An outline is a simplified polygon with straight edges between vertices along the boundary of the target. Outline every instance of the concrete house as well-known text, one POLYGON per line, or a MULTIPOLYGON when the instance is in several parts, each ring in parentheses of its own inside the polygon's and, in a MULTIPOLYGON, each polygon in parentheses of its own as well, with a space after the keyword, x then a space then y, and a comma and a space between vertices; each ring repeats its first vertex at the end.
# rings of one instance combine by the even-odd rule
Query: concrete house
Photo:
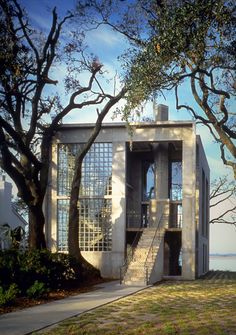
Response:
MULTIPOLYGON (((126 284, 133 283, 138 284, 153 283, 165 277, 192 280, 208 271, 209 261, 209 169, 200 138, 196 134, 195 123, 191 121, 168 121, 168 106, 158 105, 155 122, 144 122, 133 125, 132 142, 124 123, 105 123, 97 139, 86 156, 83 164, 81 189, 79 203, 79 241, 83 256, 96 267, 100 269, 102 276, 122 279, 126 284)), ((55 137, 52 147, 51 173, 45 209, 46 213, 46 234, 48 243, 52 250, 67 252, 68 217, 69 195, 74 166, 75 155, 88 138, 93 126, 92 124, 62 124, 55 137)))

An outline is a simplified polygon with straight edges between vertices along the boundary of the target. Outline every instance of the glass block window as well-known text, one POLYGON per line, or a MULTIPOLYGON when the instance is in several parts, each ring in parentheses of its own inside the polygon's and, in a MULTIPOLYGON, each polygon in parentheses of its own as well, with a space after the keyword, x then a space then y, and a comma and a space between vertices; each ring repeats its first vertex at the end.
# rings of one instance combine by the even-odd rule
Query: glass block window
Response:
POLYGON ((58 251, 68 251, 68 224, 69 204, 69 200, 67 199, 61 199, 57 201, 57 222, 58 226, 57 231, 58 251))
POLYGON ((75 157, 81 145, 75 144, 59 144, 58 147, 58 174, 57 178, 58 182, 58 189, 57 191, 58 195, 69 196, 70 192, 70 189, 73 176, 75 157))
POLYGON ((111 195, 111 185, 112 163, 112 143, 94 143, 85 158, 82 167, 82 174, 81 191, 80 193, 81 197, 91 197, 98 196, 111 195))
MULTIPOLYGON (((112 143, 94 143, 85 157, 82 166, 82 175, 79 204, 79 240, 81 251, 107 251, 111 250, 112 233, 111 226, 111 199, 108 198, 112 193, 112 143)), ((58 197, 57 210, 58 232, 58 251, 68 251, 68 221, 69 199, 64 197, 69 197, 74 168, 75 158, 76 154, 83 144, 59 144, 58 149, 58 187, 57 191, 58 197)))
MULTIPOLYGON (((81 199, 79 202, 79 216, 80 220, 79 227, 79 246, 82 251, 110 251, 112 244, 112 236, 111 213, 111 199, 81 199)), ((69 201, 68 199, 60 199, 57 203, 57 211, 58 233, 57 239, 58 243, 58 251, 68 251, 68 223, 69 201)))
MULTIPOLYGON (((112 163, 112 143, 94 143, 85 157, 82 166, 82 175, 80 195, 82 197, 84 196, 89 197, 98 196, 111 195, 111 185, 112 163)), ((58 149, 58 195, 70 196, 70 189, 74 171, 75 157, 78 151, 83 146, 80 144, 59 144, 58 149)))
POLYGON ((112 242, 111 212, 111 199, 82 199, 79 203, 79 215, 80 219, 79 236, 79 243, 81 250, 88 251, 107 251, 111 250, 112 242))

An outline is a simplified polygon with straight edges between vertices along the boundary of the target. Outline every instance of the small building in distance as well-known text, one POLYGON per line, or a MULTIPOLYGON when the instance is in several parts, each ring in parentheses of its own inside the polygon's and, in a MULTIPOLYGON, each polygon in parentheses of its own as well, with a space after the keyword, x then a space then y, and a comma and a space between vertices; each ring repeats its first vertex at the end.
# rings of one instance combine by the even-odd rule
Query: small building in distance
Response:
MULTIPOLYGON (((104 123, 99 135, 86 156, 83 163, 80 197, 78 202, 79 212, 79 243, 83 256, 92 264, 100 270, 103 277, 120 278, 127 284, 150 284, 167 277, 179 279, 192 280, 207 272, 209 267, 209 168, 200 137, 196 135, 195 121, 169 121, 168 116, 168 106, 160 105, 155 109, 155 121, 133 124, 133 135, 131 139, 124 123, 104 123)), ((49 247, 53 250, 67 252, 68 218, 70 187, 74 169, 75 155, 88 138, 93 128, 94 124, 61 124, 52 145, 52 153, 51 170, 45 210, 46 216, 46 234, 49 247)))
POLYGON ((0 178, 0 249, 5 249, 9 247, 10 247, 10 242, 6 236, 7 229, 9 229, 5 226, 8 225, 10 229, 14 229, 18 227, 21 227, 25 230, 27 223, 21 215, 19 215, 14 206, 12 203, 12 184, 6 180, 4 175, 1 175, 0 178))

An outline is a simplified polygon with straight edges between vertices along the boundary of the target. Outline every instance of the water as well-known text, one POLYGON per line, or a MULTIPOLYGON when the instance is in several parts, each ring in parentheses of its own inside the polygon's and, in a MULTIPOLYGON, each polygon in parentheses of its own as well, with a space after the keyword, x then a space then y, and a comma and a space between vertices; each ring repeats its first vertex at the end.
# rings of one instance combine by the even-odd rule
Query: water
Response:
POLYGON ((210 270, 214 270, 231 271, 236 271, 236 256, 210 256, 210 264, 209 266, 210 270))

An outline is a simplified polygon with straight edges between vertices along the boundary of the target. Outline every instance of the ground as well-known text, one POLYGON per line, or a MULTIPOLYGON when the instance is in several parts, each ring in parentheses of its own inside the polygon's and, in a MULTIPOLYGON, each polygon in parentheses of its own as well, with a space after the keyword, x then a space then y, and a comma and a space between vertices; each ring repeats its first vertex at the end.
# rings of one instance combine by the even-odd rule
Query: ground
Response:
POLYGON ((69 296, 93 290, 93 286, 100 283, 105 281, 104 279, 100 278, 96 278, 89 282, 84 282, 86 283, 81 284, 77 287, 73 287, 69 289, 65 290, 59 290, 51 292, 46 297, 39 299, 36 300, 27 298, 28 297, 20 297, 16 298, 16 299, 12 305, 8 306, 0 306, 0 315, 6 313, 23 309, 29 307, 33 306, 50 302, 56 300, 62 299, 69 296))
POLYGON ((106 305, 79 316, 71 318, 47 330, 42 330, 39 334, 56 335, 134 335, 236 335, 236 272, 218 272, 210 272, 205 278, 194 281, 165 281, 135 294, 106 305))

